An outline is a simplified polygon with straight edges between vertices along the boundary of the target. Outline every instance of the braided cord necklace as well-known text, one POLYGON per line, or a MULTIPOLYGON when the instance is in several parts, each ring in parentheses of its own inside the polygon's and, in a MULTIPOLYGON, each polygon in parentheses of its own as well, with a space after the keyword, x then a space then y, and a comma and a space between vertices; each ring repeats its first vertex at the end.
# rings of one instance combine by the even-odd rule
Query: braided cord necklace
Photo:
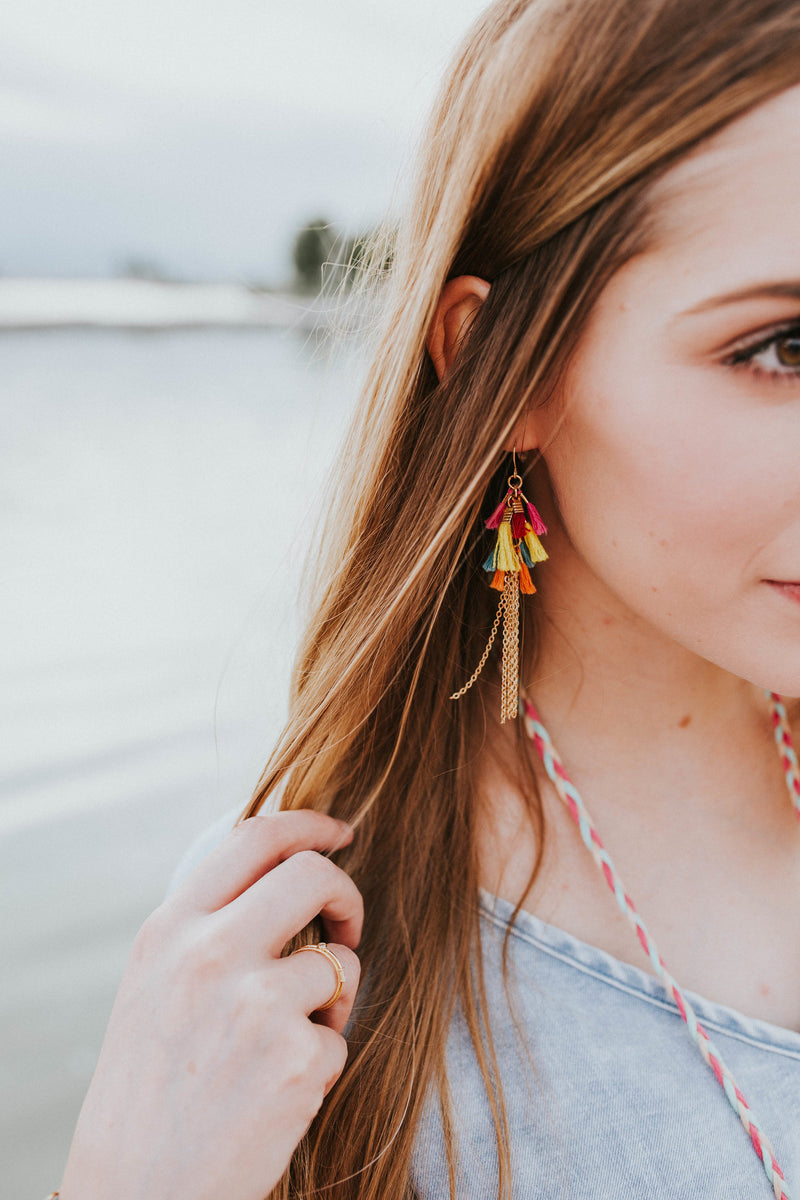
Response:
MULTIPOLYGON (((614 894, 620 908, 633 927, 642 946, 675 1003, 691 1037, 707 1064, 711 1067, 727 1098, 742 1123, 763 1166, 776 1200, 791 1200, 784 1176, 767 1137, 731 1073, 665 964, 622 882, 577 790, 567 775, 560 758, 534 707, 520 685, 519 694, 519 712, 558 794, 579 828, 582 838, 614 894)), ((783 701, 779 694, 767 689, 774 735, 795 814, 800 821, 800 772, 783 701)))

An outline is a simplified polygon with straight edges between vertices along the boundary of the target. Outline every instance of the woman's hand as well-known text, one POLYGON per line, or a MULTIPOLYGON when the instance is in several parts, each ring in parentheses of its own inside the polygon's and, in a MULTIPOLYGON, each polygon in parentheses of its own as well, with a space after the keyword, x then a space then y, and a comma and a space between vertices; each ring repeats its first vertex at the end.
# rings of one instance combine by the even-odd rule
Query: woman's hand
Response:
POLYGON ((350 878, 321 853, 349 844, 354 834, 348 826, 319 812, 301 810, 254 816, 240 823, 148 918, 137 935, 114 1004, 96 1068, 79 1117, 60 1190, 62 1200, 262 1200, 283 1173, 294 1150, 344 1066, 347 1050, 342 1033, 354 1001, 361 964, 353 951, 360 941, 363 916, 362 896, 350 878), (284 944, 318 914, 322 914, 330 946, 345 968, 345 988, 334 1006, 309 1017, 334 994, 338 980, 334 965, 318 952, 279 958, 284 944))

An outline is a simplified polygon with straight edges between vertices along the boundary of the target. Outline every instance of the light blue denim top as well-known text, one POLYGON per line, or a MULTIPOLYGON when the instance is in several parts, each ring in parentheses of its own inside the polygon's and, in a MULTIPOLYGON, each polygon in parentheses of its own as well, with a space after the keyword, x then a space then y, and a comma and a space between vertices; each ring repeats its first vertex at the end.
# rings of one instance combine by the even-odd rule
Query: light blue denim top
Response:
MULTIPOLYGON (((509 1122, 514 1200, 620 1200, 633 1196, 658 1200, 758 1200, 774 1194, 743 1125, 691 1039, 675 1005, 656 976, 624 962, 523 910, 518 914, 510 937, 509 962, 512 1000, 523 1038, 517 1031, 502 982, 501 947, 514 906, 482 890, 481 909, 488 1004, 509 1122)), ((744 1015, 682 988, 743 1092, 760 1126, 770 1139, 793 1200, 800 1200, 800 1034, 744 1015)), ((497 1162, 492 1114, 466 1026, 457 1011, 450 1030, 447 1052, 459 1154, 458 1200, 489 1200, 496 1195, 497 1162)), ((413 1162, 413 1179, 422 1200, 450 1200, 442 1130, 435 1096, 430 1096, 418 1134, 413 1162)), ((169 881, 168 895, 229 830, 241 810, 236 807, 218 819, 188 848, 169 881)))

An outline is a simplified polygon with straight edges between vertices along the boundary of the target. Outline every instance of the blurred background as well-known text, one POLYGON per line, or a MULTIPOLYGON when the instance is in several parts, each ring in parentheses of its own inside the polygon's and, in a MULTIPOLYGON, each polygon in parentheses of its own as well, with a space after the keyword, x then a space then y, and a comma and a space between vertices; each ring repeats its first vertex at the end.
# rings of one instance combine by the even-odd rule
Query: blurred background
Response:
POLYGON ((224 5, 185 0, 4 0, 0 14, 0 363, 1 740, 0 769, 1 1005, 0 1197, 39 1200, 57 1186, 133 936, 163 893, 183 850, 222 812, 245 805, 282 722, 294 643, 298 486, 317 496, 367 366, 357 335, 331 342, 337 312, 319 289, 380 222, 402 212, 406 172, 417 134, 452 48, 483 5, 475 0, 305 0, 226 0, 224 5))

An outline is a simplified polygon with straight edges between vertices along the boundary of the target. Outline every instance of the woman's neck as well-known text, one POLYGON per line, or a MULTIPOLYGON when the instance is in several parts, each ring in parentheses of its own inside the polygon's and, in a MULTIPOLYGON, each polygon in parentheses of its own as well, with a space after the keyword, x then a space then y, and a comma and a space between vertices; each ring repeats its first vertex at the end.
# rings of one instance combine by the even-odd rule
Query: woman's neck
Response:
POLYGON ((602 610, 591 618, 595 629, 560 622, 560 632, 544 638, 536 667, 520 679, 565 758, 579 764, 583 771, 650 770, 667 771, 676 754, 699 769, 722 753, 727 757, 746 750, 749 730, 769 730, 769 708, 763 689, 703 659, 682 647, 664 645, 662 640, 602 610))

